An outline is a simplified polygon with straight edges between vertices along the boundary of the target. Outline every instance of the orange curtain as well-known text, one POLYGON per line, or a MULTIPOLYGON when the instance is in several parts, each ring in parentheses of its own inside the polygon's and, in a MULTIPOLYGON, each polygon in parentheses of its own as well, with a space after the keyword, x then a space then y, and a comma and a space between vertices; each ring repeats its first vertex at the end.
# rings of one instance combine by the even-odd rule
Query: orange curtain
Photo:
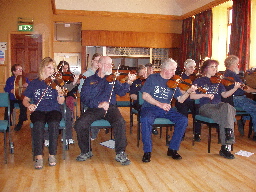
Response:
POLYGON ((243 71, 249 69, 249 65, 250 45, 250 26, 251 6, 251 0, 233 0, 232 24, 231 31, 229 55, 235 55, 239 57, 240 59, 240 70, 243 71))

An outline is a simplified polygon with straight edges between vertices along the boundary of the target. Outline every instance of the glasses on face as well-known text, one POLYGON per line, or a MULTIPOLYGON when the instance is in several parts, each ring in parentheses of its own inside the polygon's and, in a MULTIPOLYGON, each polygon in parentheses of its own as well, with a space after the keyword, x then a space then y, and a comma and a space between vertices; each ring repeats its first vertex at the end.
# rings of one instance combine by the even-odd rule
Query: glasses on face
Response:
POLYGON ((15 70, 17 71, 23 71, 23 69, 22 68, 18 68, 18 69, 15 70))
POLYGON ((211 65, 213 66, 209 66, 208 68, 217 68, 217 66, 215 65, 211 65))

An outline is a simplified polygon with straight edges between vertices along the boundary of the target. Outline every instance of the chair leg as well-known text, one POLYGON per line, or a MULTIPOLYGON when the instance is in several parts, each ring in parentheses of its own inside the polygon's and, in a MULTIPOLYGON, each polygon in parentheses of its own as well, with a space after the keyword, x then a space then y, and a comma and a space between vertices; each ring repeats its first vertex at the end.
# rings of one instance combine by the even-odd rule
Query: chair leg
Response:
POLYGON ((6 131, 4 131, 4 154, 5 164, 7 164, 7 142, 6 139, 7 141, 6 136, 6 131))
POLYGON ((133 115, 130 109, 130 134, 132 134, 133 122, 133 115))
POLYGON ((166 146, 168 146, 169 139, 168 141, 168 139, 169 127, 166 127, 166 146))
POLYGON ((66 158, 66 150, 70 149, 69 148, 69 144, 66 139, 66 129, 65 126, 62 130, 62 135, 63 141, 62 145, 64 146, 62 146, 63 150, 62 148, 63 152, 63 160, 67 159, 66 158))
POLYGON ((138 122, 137 133, 137 147, 139 147, 140 137, 140 122, 138 122))
POLYGON ((249 139, 252 133, 252 126, 253 128, 252 123, 252 118, 250 116, 249 127, 248 137, 249 139))
POLYGON ((209 126, 209 130, 208 141, 208 153, 210 153, 211 141, 211 126, 209 126))

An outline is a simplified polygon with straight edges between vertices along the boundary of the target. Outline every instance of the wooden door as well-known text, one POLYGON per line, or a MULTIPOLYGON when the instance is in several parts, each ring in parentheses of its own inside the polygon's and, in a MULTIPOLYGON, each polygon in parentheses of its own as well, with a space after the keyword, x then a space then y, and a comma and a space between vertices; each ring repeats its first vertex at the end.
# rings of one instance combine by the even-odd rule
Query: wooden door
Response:
POLYGON ((21 64, 24 70, 24 72, 25 76, 29 78, 30 80, 34 79, 38 77, 38 73, 39 65, 42 59, 42 35, 38 34, 34 35, 30 34, 11 34, 11 65, 16 64, 21 64))

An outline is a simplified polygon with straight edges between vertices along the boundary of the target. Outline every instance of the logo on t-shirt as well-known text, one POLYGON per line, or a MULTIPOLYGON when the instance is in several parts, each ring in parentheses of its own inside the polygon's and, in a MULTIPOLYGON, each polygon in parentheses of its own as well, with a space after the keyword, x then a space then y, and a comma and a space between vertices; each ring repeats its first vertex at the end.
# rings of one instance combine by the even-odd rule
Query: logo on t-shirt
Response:
POLYGON ((168 94, 169 96, 170 89, 166 89, 165 87, 155 86, 153 95, 154 95, 155 98, 164 99, 168 99, 168 94))

